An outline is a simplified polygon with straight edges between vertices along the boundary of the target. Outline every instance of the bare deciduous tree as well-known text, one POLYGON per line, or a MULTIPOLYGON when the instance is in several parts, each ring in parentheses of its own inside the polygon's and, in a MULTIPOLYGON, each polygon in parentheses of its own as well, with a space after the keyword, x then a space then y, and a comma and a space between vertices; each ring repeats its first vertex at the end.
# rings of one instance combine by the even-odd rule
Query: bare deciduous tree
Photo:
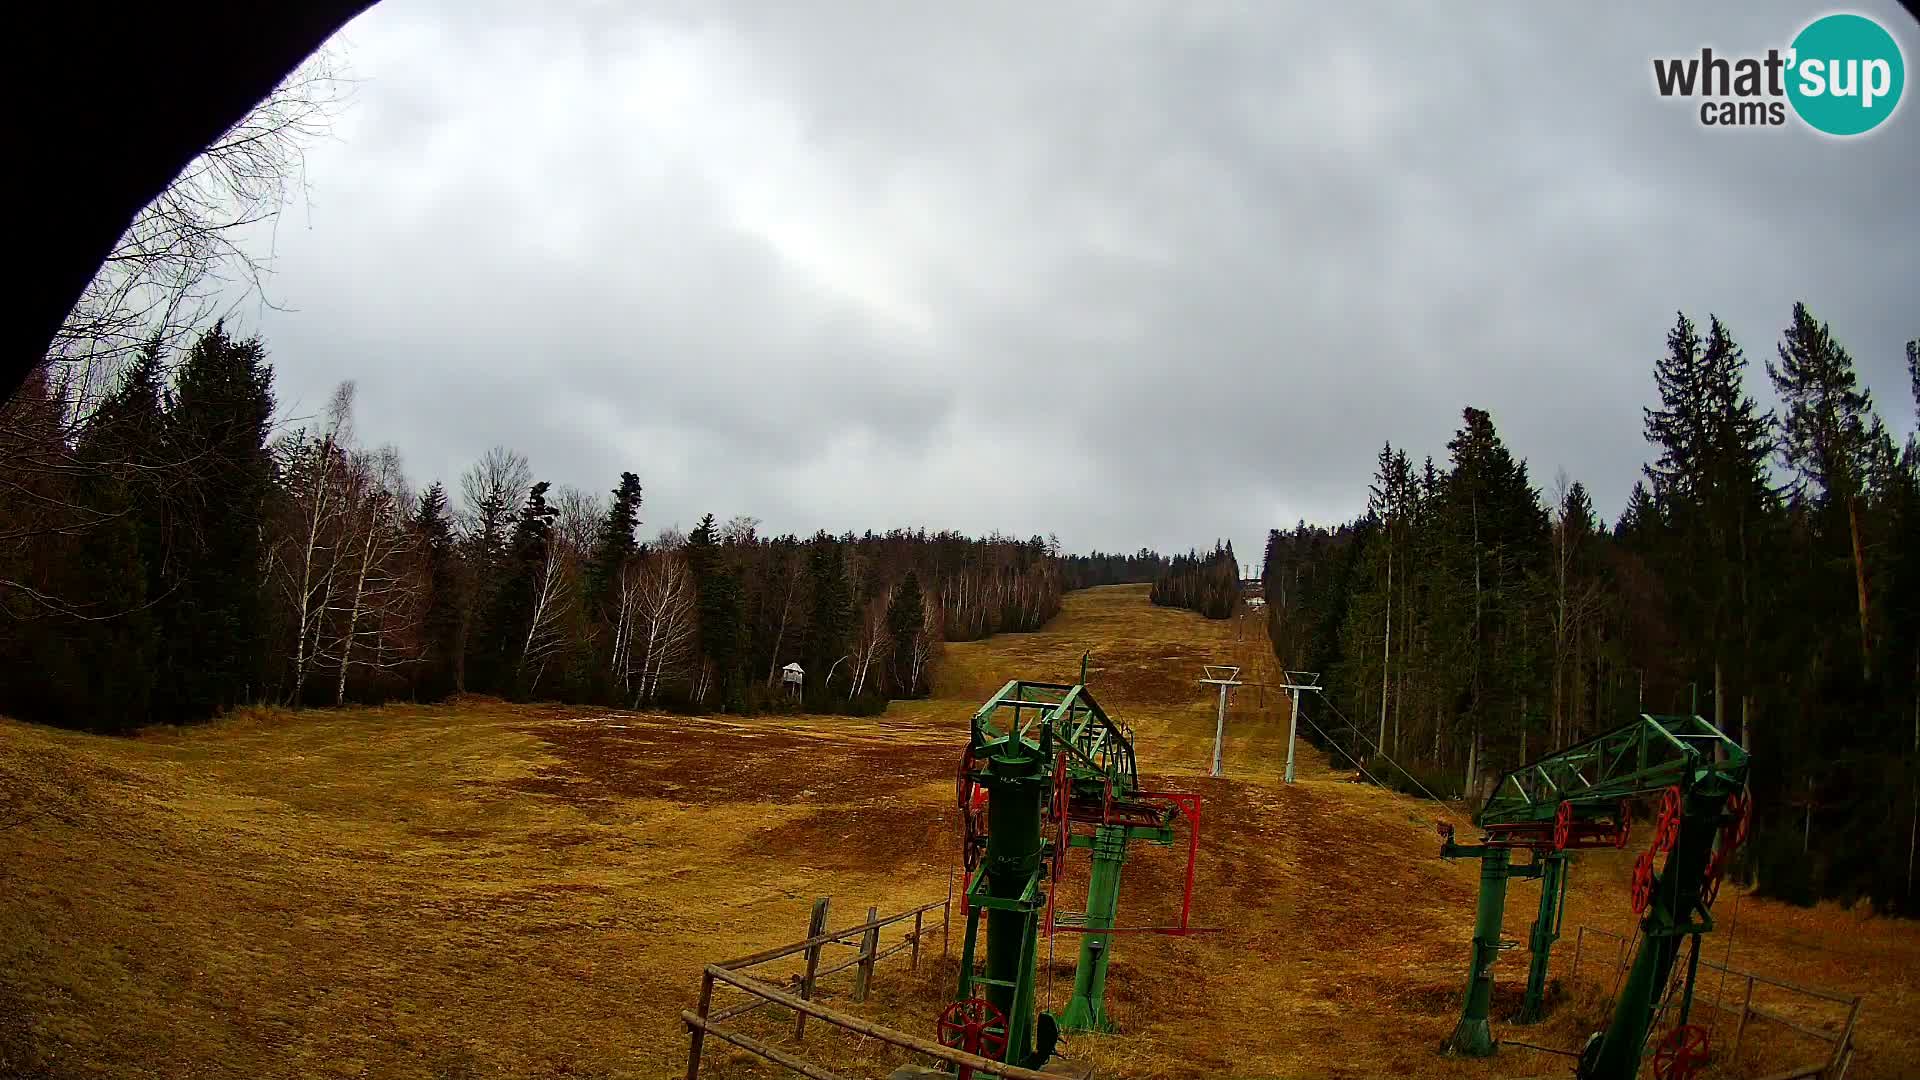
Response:
POLYGON ((567 484, 557 488, 551 502, 558 512, 553 534, 568 546, 575 555, 583 557, 592 550, 599 529, 607 513, 605 501, 598 495, 567 484))
POLYGON ((775 587, 781 596, 766 686, 771 688, 779 674, 781 653, 791 616, 794 612, 801 585, 805 579, 806 562, 798 551, 789 551, 776 547, 773 553, 775 587))
POLYGON ((48 358, 62 368, 76 408, 85 414, 129 358, 152 342, 176 347, 186 335, 250 295, 258 296, 269 270, 271 234, 269 227, 301 183, 306 149, 326 136, 348 100, 350 85, 337 71, 339 53, 324 48, 288 77, 248 115, 195 158, 163 192, 133 219, 50 343, 48 358))
POLYGON ((942 634, 945 618, 938 601, 929 594, 924 604, 921 624, 914 636, 911 645, 909 694, 917 693, 943 641, 942 634))
POLYGON ((1570 486, 1564 468, 1556 474, 1555 501, 1550 517, 1553 560, 1549 615, 1553 636, 1552 667, 1552 713, 1549 737, 1552 749, 1561 746, 1570 736, 1569 699, 1580 678, 1579 650, 1588 626, 1598 614, 1602 603, 1601 582, 1585 575, 1581 554, 1593 531, 1588 506, 1576 485, 1570 486))
POLYGON ((642 645, 638 703, 644 706, 657 696, 662 679, 682 674, 694 653, 696 630, 695 590, 692 572, 682 552, 672 551, 652 554, 638 578, 635 621, 642 645))
POLYGON ((469 544, 490 555, 503 551, 515 513, 527 497, 532 484, 532 472, 526 456, 502 446, 494 446, 461 475, 462 502, 456 513, 456 524, 469 544))
POLYGON ((406 525, 411 493, 396 449, 388 445, 373 455, 355 455, 349 470, 349 503, 344 540, 352 566, 352 584, 334 614, 345 616, 329 658, 337 665, 335 705, 344 704, 349 671, 356 662, 376 670, 418 660, 420 650, 416 639, 403 648, 393 648, 394 638, 415 627, 421 585, 411 561, 416 539, 406 525))
POLYGON ((750 546, 755 542, 760 519, 746 515, 735 515, 721 528, 721 543, 745 546, 750 546))
POLYGON ((316 655, 322 623, 330 606, 341 554, 341 526, 351 498, 345 476, 351 451, 354 384, 348 380, 335 388, 322 425, 316 431, 297 430, 277 440, 273 450, 290 511, 291 526, 269 550, 270 568, 269 579, 278 578, 294 617, 293 682, 290 699, 296 709, 302 702, 306 681, 316 655))
POLYGON ((545 555, 535 577, 533 602, 527 632, 522 644, 520 666, 523 674, 530 668, 533 676, 525 683, 530 688, 538 685, 551 658, 562 651, 568 643, 566 629, 575 591, 574 582, 579 561, 563 536, 555 535, 547 542, 545 555))
POLYGON ((852 675, 848 697, 850 701, 864 690, 875 661, 891 646, 891 642, 887 617, 895 589, 889 588, 866 606, 859 621, 853 654, 852 675))

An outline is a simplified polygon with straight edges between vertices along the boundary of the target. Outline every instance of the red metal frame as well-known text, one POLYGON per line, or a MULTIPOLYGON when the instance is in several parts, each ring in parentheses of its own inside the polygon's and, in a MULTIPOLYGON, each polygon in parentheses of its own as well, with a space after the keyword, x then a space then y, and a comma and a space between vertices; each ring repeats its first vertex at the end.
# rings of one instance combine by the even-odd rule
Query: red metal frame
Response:
POLYGON ((1147 933, 1171 936, 1224 932, 1224 927, 1195 927, 1190 924, 1195 883, 1202 811, 1202 796, 1194 793, 1165 791, 1138 791, 1126 802, 1114 802, 1110 785, 1103 793, 1102 805, 1098 815, 1070 809, 1070 819, 1093 824, 1128 824, 1155 826, 1169 821, 1162 812, 1144 804, 1155 800, 1173 804, 1176 813, 1188 822, 1189 840, 1180 921, 1175 926, 1141 926, 1100 928, 1060 925, 1055 919, 1049 896, 1049 932, 1068 933, 1133 934, 1147 933))
MULTIPOLYGON (((950 1003, 936 1020, 936 1035, 942 1045, 968 1053, 997 1059, 1005 1050, 1007 1039, 1007 1027, 1005 1015, 989 1001, 978 997, 950 1003)), ((975 1074, 971 1067, 963 1065, 959 1070, 959 1080, 969 1080, 975 1074)))
MULTIPOLYGON (((1504 823, 1485 827, 1484 846, 1514 849, 1529 848, 1538 853, 1566 850, 1593 849, 1606 847, 1623 848, 1630 829, 1630 817, 1624 803, 1616 821, 1582 821, 1572 816, 1570 803, 1562 802, 1553 820, 1544 822, 1504 823)), ((1440 831, 1443 839, 1452 840, 1452 831, 1450 825, 1440 831)))
POLYGON ((1710 1033, 1700 1025, 1688 1024, 1672 1028, 1656 1047, 1653 1060, 1653 1072, 1657 1080, 1690 1080, 1711 1060, 1710 1033))

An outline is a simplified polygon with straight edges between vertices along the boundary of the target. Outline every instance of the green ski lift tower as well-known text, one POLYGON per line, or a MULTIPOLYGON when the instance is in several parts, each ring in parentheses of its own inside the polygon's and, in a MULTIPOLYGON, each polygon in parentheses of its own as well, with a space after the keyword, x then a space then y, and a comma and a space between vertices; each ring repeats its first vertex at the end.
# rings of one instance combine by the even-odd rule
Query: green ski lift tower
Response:
POLYGON ((1558 936, 1567 880, 1567 853, 1578 848, 1628 847, 1634 806, 1642 800, 1658 800, 1651 840, 1635 864, 1630 900, 1640 920, 1639 945, 1606 1029, 1593 1035, 1579 1057, 1578 1080, 1634 1080, 1656 1021, 1671 1009, 1675 1019, 1654 1048, 1657 1080, 1686 1080, 1707 1062, 1706 1030, 1689 1022, 1701 937, 1714 929, 1711 908, 1733 853, 1746 841, 1753 809, 1746 788, 1750 760, 1745 750, 1699 716, 1642 716, 1639 720, 1504 773, 1473 822, 1484 834, 1478 845, 1457 844, 1450 825, 1441 824, 1441 857, 1481 860, 1478 909, 1460 1021, 1442 1050, 1454 1054, 1484 1057, 1497 1049, 1489 1026, 1494 966, 1504 947, 1501 930, 1508 879, 1529 877, 1541 881, 1538 911, 1530 936, 1532 955, 1520 1023, 1542 1019, 1550 950, 1558 936), (1684 978, 1675 986, 1674 973, 1683 943, 1693 942, 1684 978))
POLYGON ((1180 935, 1209 931, 1190 926, 1201 800, 1192 793, 1141 789, 1131 732, 1108 717, 1086 685, 1014 680, 1007 683, 974 713, 957 777, 956 794, 963 822, 966 924, 957 994, 936 1025, 943 1044, 1025 1067, 1036 1068, 1051 1056, 1060 1031, 1112 1031, 1103 1001, 1113 937, 1133 933, 1180 935), (1122 866, 1132 842, 1173 845, 1182 820, 1187 831, 1187 869, 1179 922, 1160 926, 1116 926, 1122 866), (1037 949, 1042 936, 1057 933, 1082 934, 1073 990, 1059 1017, 1038 1010, 1035 993, 1037 949), (1086 912, 1061 912, 1053 904, 1069 850, 1086 849, 1092 858, 1086 912), (975 973, 983 916, 986 930, 984 973, 975 973))

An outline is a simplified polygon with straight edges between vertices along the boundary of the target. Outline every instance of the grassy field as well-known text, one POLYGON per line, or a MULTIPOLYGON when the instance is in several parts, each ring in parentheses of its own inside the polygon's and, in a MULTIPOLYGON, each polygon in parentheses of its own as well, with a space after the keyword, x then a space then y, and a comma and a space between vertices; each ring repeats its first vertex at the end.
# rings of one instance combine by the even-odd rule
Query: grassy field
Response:
MULTIPOLYGON (((1564 1076, 1567 1060, 1510 1046, 1488 1061, 1446 1061, 1433 1053, 1453 1025, 1470 933, 1477 866, 1435 858, 1434 808, 1370 787, 1304 749, 1300 784, 1283 786, 1285 709, 1243 689, 1231 713, 1226 779, 1209 779, 1213 707, 1196 682, 1202 662, 1261 664, 1261 642, 1236 640, 1234 625, 1151 607, 1138 587, 1077 592, 1045 631, 948 647, 935 700, 896 704, 884 718, 700 719, 489 703, 243 716, 203 727, 109 740, 0 722, 0 1075, 78 1077, 663 1077, 683 1069, 686 1038, 677 1013, 692 1004, 702 963, 801 938, 813 897, 831 895, 836 926, 946 895, 955 842, 951 780, 968 713, 1007 677, 1074 680, 1083 648, 1093 650, 1090 682, 1109 711, 1135 727, 1142 769, 1207 797, 1196 921, 1227 932, 1184 939, 1122 939, 1113 960, 1108 1001, 1124 1035, 1069 1040, 1064 1053, 1103 1076, 1564 1076)), ((1866 997, 1852 1078, 1920 1076, 1920 926, 1827 908, 1802 911, 1725 893, 1710 958, 1866 997)), ((927 1034, 956 970, 935 936, 917 973, 900 956, 883 963, 862 1013, 927 1034)), ((1625 880, 1631 853, 1589 853, 1575 871, 1557 972, 1571 961, 1573 926, 1630 929, 1625 880)), ((1125 869, 1122 916, 1141 921, 1172 917, 1182 862, 1175 852, 1146 848, 1125 869)), ((1575 1047, 1594 1026, 1611 974, 1586 960, 1600 985, 1573 984, 1547 1023, 1502 1035, 1552 1047, 1575 1047)), ((1746 1076, 1820 1057, 1818 1043, 1760 1023, 1719 1076, 1746 1076)), ((902 1056, 814 1025, 805 1053, 847 1076, 883 1076, 902 1056)), ((1071 982, 1073 939, 1062 938, 1042 986, 1058 1009, 1071 982)), ((783 1076, 740 1053, 709 1053, 709 1077, 783 1076)), ((1501 964, 1498 1009, 1512 1011, 1524 979, 1524 947, 1501 964)), ((1525 940, 1534 887, 1515 883, 1506 935, 1525 940)), ((771 1014, 742 1024, 777 1040, 789 1026, 771 1014)), ((826 995, 845 1005, 851 972, 828 979, 826 995)), ((1831 1008, 1793 1013, 1815 1027, 1839 1023, 1831 1008)), ((1760 1003, 1787 1012, 1788 998, 1763 992, 1760 1003)))

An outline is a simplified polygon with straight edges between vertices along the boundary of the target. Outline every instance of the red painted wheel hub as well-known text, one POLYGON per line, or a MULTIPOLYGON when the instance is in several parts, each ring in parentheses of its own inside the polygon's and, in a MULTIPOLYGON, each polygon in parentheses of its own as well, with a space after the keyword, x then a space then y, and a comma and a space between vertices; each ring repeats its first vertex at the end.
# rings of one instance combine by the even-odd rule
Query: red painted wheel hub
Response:
POLYGON ((1682 813, 1682 796, 1678 785, 1666 789, 1663 793, 1655 828, 1654 847, 1657 852, 1664 854, 1672 849, 1678 838, 1682 813))
POLYGON ((971 776, 975 763, 975 759, 972 745, 969 743, 962 755, 957 772, 956 804, 963 813, 967 811, 976 785, 971 776))
POLYGON ((1691 1080, 1710 1060, 1709 1036, 1707 1030, 1699 1025, 1688 1024, 1675 1027, 1662 1039, 1654 1051, 1653 1072, 1657 1080, 1691 1080))
MULTIPOLYGON (((975 997, 951 1003, 943 1010, 936 1024, 937 1039, 944 1046, 980 1056, 998 1060, 1005 1050, 1007 1042, 1005 1015, 996 1006, 982 998, 975 997)), ((959 1072, 960 1080, 969 1080, 973 1074, 971 1067, 962 1066, 959 1072)))
POLYGON ((1724 871, 1724 865, 1727 851, 1716 851, 1709 862, 1703 878, 1700 894, 1701 906, 1710 908, 1717 897, 1724 871))
POLYGON ((1553 845, 1556 850, 1565 850, 1572 840, 1573 806, 1570 801, 1563 801, 1557 806, 1553 829, 1553 845))
POLYGON ((1722 832, 1722 850, 1732 851, 1744 846, 1749 836, 1753 811, 1753 802, 1750 794, 1736 792, 1728 797, 1727 812, 1730 817, 1722 832))
POLYGON ((987 794, 985 788, 975 788, 968 805, 962 812, 963 830, 963 864, 970 875, 978 866, 985 846, 986 834, 986 812, 987 794))
POLYGON ((1650 904, 1654 878, 1653 862, 1655 857, 1651 850, 1642 852, 1635 864, 1632 877, 1631 892, 1633 910, 1636 915, 1644 914, 1650 904))

